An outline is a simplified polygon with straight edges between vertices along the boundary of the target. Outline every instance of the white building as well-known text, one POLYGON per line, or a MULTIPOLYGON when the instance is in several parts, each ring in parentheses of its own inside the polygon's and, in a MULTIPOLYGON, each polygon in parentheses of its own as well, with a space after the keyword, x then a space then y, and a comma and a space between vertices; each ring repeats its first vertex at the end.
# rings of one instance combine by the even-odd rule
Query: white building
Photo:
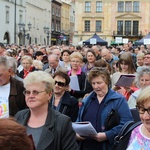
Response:
POLYGON ((0 11, 1 9, 0 18, 0 34, 0 42, 3 42, 9 44, 13 43, 22 44, 31 44, 35 43, 42 44, 50 44, 50 39, 51 39, 50 35, 51 27, 51 0, 1 0, 0 3, 0 11), (46 29, 45 31, 43 30, 46 29))

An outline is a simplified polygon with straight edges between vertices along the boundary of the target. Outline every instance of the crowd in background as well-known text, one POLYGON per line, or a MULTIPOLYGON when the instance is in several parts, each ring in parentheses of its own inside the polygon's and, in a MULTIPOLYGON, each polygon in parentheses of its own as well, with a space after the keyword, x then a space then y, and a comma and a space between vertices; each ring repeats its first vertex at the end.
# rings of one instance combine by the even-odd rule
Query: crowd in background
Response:
MULTIPOLYGON (((44 148, 43 141, 39 138, 37 138, 37 133, 44 136, 44 129, 46 126, 51 126, 46 117, 48 115, 49 119, 53 119, 49 112, 53 113, 51 109, 58 111, 62 114, 66 115, 72 120, 70 121, 65 117, 60 121, 52 121, 63 124, 63 120, 68 122, 69 125, 65 124, 63 129, 65 135, 65 130, 68 126, 68 135, 70 135, 70 139, 66 137, 65 139, 73 142, 69 144, 64 142, 64 149, 68 147, 72 150, 77 148, 75 141, 74 134, 69 123, 77 121, 90 121, 98 133, 96 136, 92 136, 89 138, 85 138, 77 134, 76 137, 80 150, 91 150, 93 146, 96 150, 100 149, 107 150, 112 150, 113 141, 115 136, 116 136, 123 125, 127 122, 135 119, 132 113, 131 109, 136 109, 136 101, 142 90, 146 87, 150 85, 150 45, 134 46, 131 41, 123 45, 111 46, 89 45, 91 46, 75 46, 57 45, 49 46, 33 44, 33 45, 20 46, 15 44, 7 45, 0 43, 0 98, 2 99, 3 94, 1 92, 5 89, 13 89, 16 85, 16 91, 21 93, 19 98, 19 94, 14 95, 14 91, 12 92, 5 93, 9 102, 5 102, 8 110, 6 114, 4 114, 4 108, 0 106, 0 118, 15 116, 19 123, 27 127, 27 131, 28 135, 32 134, 35 148, 40 150, 40 143, 44 148), (121 121, 110 128, 106 127, 107 116, 113 109, 117 110, 121 121), (135 75, 135 79, 130 86, 116 86, 116 83, 121 75, 135 75), (40 98, 43 102, 33 107, 28 98, 32 95, 36 96, 40 93, 44 95, 40 98), (70 86, 71 79, 74 75, 77 77, 77 81, 79 86, 78 90, 70 86), (24 111, 20 113, 20 111, 25 109, 29 107, 29 111, 24 111), (25 120, 21 117, 24 115, 29 121, 25 120), (13 97, 17 102, 13 102, 10 97, 13 97), (38 117, 41 122, 35 122, 38 117), (49 111, 42 111, 45 107, 49 111), (4 86, 10 83, 7 88, 4 86), (51 79, 51 84, 47 81, 51 79), (50 78, 46 77, 49 73, 50 78), (43 115, 38 115, 42 112, 43 115), (45 86, 47 89, 43 90, 45 86), (17 89, 18 84, 20 87, 17 89), (36 127, 35 131, 32 130, 36 127), (17 99, 21 99, 21 102, 17 99), (37 128, 42 126, 42 128, 37 128), (9 66, 7 63, 8 60, 9 66)), ((148 115, 150 111, 148 106, 142 106, 143 112, 141 109, 141 105, 138 103, 138 109, 141 114, 147 110, 148 115)), ((55 144, 62 144, 59 138, 55 141, 55 144)), ((55 136, 60 136, 59 130, 55 136)), ((54 113, 55 117, 59 115, 54 113)), ((47 142, 49 147, 51 143, 47 142)), ((61 149, 61 146, 56 148, 61 149)), ((147 137, 150 139, 149 134, 147 137)))

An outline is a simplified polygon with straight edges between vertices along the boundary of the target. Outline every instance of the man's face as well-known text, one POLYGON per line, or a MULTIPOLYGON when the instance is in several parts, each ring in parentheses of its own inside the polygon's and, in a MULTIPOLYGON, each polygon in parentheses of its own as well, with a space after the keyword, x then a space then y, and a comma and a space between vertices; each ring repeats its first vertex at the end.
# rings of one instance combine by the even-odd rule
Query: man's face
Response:
POLYGON ((144 65, 149 66, 150 66, 150 54, 146 55, 144 57, 144 65))
POLYGON ((50 58, 49 61, 49 65, 52 69, 56 69, 58 65, 59 62, 54 58, 50 58))
POLYGON ((11 69, 6 69, 6 67, 2 65, 0 65, 0 86, 2 86, 8 83, 9 83, 11 74, 11 69))

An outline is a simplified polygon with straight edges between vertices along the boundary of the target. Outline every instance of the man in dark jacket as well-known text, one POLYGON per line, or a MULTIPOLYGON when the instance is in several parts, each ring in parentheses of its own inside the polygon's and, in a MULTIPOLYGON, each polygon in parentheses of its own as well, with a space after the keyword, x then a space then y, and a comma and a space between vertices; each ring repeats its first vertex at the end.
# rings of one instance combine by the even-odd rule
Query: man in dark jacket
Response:
POLYGON ((0 56, 0 118, 6 118, 4 117, 14 116, 18 111, 23 109, 26 108, 25 99, 24 95, 23 94, 24 89, 23 84, 22 82, 15 79, 16 78, 11 77, 11 69, 9 62, 6 57, 0 56))

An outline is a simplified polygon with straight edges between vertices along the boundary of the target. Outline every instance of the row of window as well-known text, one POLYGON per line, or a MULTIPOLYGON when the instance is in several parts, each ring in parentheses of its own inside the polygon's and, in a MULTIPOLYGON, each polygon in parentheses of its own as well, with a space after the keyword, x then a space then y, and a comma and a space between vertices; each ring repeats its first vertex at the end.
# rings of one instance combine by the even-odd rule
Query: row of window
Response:
MULTIPOLYGON (((139 12, 139 4, 140 6, 139 2, 140 1, 118 1, 118 12, 139 12)), ((85 4, 85 12, 91 12, 91 1, 86 1, 85 4)), ((96 12, 102 12, 102 1, 97 1, 96 4, 96 12)))
MULTIPOLYGON (((139 26, 139 21, 130 21, 132 20, 126 21, 120 20, 118 21, 117 22, 117 35, 137 35, 139 31, 138 32, 139 26)), ((97 32, 101 32, 102 30, 102 21, 98 20, 95 22, 95 31, 97 32)), ((84 25, 84 30, 85 32, 89 32, 91 31, 91 27, 90 22, 89 20, 85 20, 84 25)))

